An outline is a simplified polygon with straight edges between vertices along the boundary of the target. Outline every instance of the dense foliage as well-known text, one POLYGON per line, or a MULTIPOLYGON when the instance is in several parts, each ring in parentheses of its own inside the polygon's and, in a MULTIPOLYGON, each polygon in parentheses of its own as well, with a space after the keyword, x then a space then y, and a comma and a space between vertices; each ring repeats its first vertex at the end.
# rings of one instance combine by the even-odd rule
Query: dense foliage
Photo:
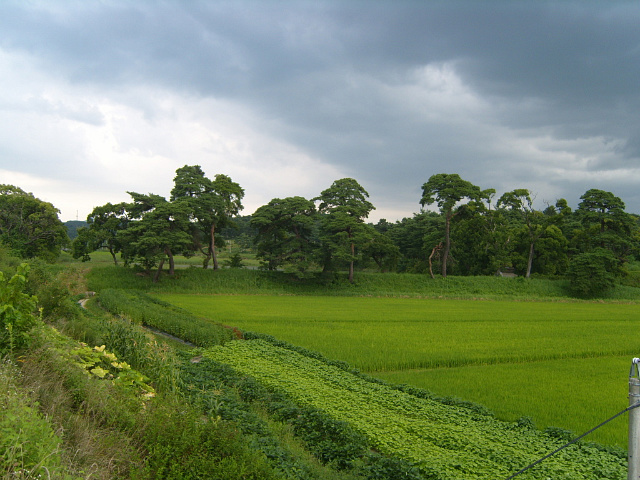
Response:
POLYGON ((29 267, 26 263, 18 267, 17 273, 9 279, 5 279, 4 273, 0 270, 0 356, 17 349, 21 349, 28 345, 30 330, 37 324, 36 311, 37 298, 25 292, 29 267))
MULTIPOLYGON (((158 281, 165 259, 170 263, 169 273, 174 274, 173 257, 178 254, 190 256, 200 252, 204 268, 213 260, 214 269, 218 268, 216 246, 223 246, 226 238, 249 249, 251 236, 256 257, 265 270, 283 270, 301 279, 320 274, 331 279, 334 272, 347 270, 349 281, 354 283, 354 270, 372 268, 382 272, 392 271, 435 274, 439 269, 441 276, 514 274, 528 278, 535 275, 560 276, 571 274, 573 291, 576 296, 595 296, 607 291, 603 286, 617 283, 627 275, 626 264, 637 259, 640 252, 640 227, 637 216, 625 212, 624 202, 612 193, 596 189, 587 190, 574 211, 563 198, 539 211, 534 205, 535 198, 529 190, 519 187, 496 198, 494 188, 482 189, 454 174, 434 174, 422 185, 421 207, 437 206, 438 212, 424 210, 394 223, 382 219, 376 225, 365 221, 375 206, 368 201, 368 193, 354 178, 339 179, 313 199, 298 197, 275 198, 238 222, 243 232, 233 232, 234 220, 242 208, 243 188, 222 173, 209 180, 199 166, 185 166, 177 169, 170 201, 156 195, 130 193, 134 202, 98 207, 88 217, 88 229, 81 229, 73 245, 74 257, 88 259, 90 252, 100 248, 108 249, 117 264, 116 253, 120 253, 127 263, 137 263, 147 271, 158 266, 154 281, 158 281), (614 261, 601 263, 599 252, 606 251, 614 261)), ((242 265, 239 256, 234 265, 242 265)))
POLYGON ((0 244, 8 247, 18 256, 24 258, 40 258, 50 261, 55 261, 61 250, 69 241, 65 227, 58 217, 59 212, 52 204, 43 201, 17 187, 10 185, 0 185, 0 244))

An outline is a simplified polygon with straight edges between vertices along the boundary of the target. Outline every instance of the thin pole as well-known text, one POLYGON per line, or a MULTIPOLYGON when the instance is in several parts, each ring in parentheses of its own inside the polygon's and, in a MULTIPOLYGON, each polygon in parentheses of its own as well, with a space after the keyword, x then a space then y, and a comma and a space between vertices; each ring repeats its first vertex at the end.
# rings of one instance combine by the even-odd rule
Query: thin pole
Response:
MULTIPOLYGON (((628 445, 628 480, 640 480, 640 408, 634 408, 629 410, 628 445)), ((629 376, 629 406, 631 407, 640 403, 640 371, 639 366, 640 362, 640 358, 633 358, 629 376)))

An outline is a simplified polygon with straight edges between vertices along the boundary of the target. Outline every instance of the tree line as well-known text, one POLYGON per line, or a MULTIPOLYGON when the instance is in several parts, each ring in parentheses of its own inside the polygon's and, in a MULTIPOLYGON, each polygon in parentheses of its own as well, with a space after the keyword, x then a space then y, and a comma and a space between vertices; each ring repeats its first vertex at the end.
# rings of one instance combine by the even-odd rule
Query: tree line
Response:
MULTIPOLYGON (((587 190, 574 211, 563 198, 539 211, 535 208, 533 195, 528 189, 516 189, 497 197, 494 189, 482 189, 456 174, 434 174, 423 185, 419 212, 394 223, 382 219, 376 224, 365 222, 374 207, 365 189, 353 178, 340 179, 311 199, 298 196, 272 199, 249 216, 239 217, 245 190, 227 175, 219 174, 209 179, 199 165, 177 168, 169 200, 159 195, 128 192, 132 201, 95 207, 87 218, 88 227, 78 229, 78 235, 70 246, 74 257, 88 259, 91 252, 104 248, 111 253, 114 263, 138 264, 150 271, 155 268, 155 281, 167 262, 170 275, 174 270, 174 255, 202 255, 204 268, 219 269, 217 251, 241 218, 245 231, 250 231, 256 255, 265 269, 286 271, 302 279, 320 272, 327 274, 346 269, 352 283, 355 269, 372 266, 379 270, 447 275, 491 275, 504 270, 529 278, 532 274, 570 276, 575 292, 587 296, 612 286, 624 273, 626 263, 638 257, 640 242, 638 216, 626 212, 624 203, 611 192, 595 189, 587 190)), ((52 259, 69 242, 53 207, 16 187, 5 185, 0 187, 0 242, 25 257, 36 256, 52 259)))

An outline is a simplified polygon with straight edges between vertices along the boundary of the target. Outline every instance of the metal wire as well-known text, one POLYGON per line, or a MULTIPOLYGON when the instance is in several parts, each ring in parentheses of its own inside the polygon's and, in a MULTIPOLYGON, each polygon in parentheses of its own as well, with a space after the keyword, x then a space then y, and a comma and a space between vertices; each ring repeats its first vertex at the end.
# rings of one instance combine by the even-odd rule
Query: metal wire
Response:
POLYGON ((538 464, 578 441, 589 434, 613 420, 623 414, 633 409, 640 407, 640 403, 637 403, 631 406, 630 406, 618 413, 576 438, 552 452, 534 462, 512 475, 504 480, 510 480, 523 473, 538 464))

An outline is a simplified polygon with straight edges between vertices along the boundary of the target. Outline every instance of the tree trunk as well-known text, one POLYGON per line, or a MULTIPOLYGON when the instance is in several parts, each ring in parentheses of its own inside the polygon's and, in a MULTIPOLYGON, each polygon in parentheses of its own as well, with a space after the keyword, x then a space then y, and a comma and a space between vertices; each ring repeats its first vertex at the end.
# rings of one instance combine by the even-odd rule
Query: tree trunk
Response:
POLYGON ((219 268, 217 256, 215 248, 215 224, 212 224, 211 227, 210 234, 211 238, 210 239, 209 252, 210 256, 213 260, 213 269, 216 270, 219 268))
POLYGON ((353 258, 355 255, 355 244, 351 242, 351 254, 352 258, 350 262, 349 271, 349 282, 352 283, 354 282, 354 262, 353 258))
POLYGON ((442 257, 442 275, 445 279, 447 275, 447 262, 449 254, 450 248, 450 223, 452 216, 452 212, 447 212, 445 216, 445 244, 444 251, 442 257))
POLYGON ((433 248, 431 253, 428 259, 429 263, 429 268, 430 274, 432 279, 435 279, 432 268, 432 259, 436 252, 442 249, 442 242, 441 242, 433 248))
POLYGON ((530 278, 531 271, 532 267, 532 263, 534 254, 534 243, 532 242, 531 241, 530 245, 528 261, 528 264, 525 278, 530 278))
POLYGON ((113 248, 109 247, 109 251, 111 255, 114 262, 114 265, 117 266, 118 264, 117 258, 115 252, 114 253, 113 248))
POLYGON ((163 258, 160 262, 157 270, 156 273, 153 278, 153 283, 157 283, 159 280, 160 275, 164 265, 165 259, 163 258))
POLYGON ((170 249, 166 249, 165 252, 167 255, 169 259, 169 264, 170 266, 169 271, 169 275, 173 276, 175 272, 175 266, 174 257, 170 249))

